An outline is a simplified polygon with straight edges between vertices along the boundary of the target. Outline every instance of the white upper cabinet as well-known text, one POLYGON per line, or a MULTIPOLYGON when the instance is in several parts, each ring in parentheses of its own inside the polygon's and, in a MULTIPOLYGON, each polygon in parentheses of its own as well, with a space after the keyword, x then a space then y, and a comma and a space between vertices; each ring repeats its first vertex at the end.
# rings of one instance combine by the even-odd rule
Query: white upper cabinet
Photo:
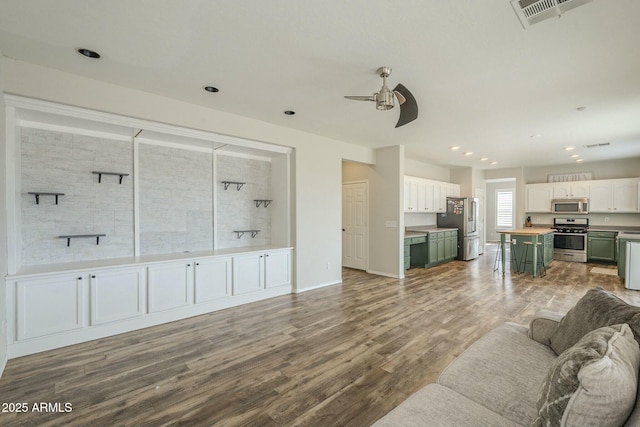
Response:
POLYGON ((460 186, 456 184, 430 180, 408 176, 404 176, 404 213, 437 213, 446 211, 446 197, 460 197, 460 186))
POLYGON ((553 199, 564 199, 585 198, 589 198, 590 190, 589 181, 576 181, 578 182, 573 182, 553 183, 553 199))
POLYGON ((590 202, 589 211, 593 213, 634 213, 639 211, 638 200, 638 194, 639 178, 630 178, 628 179, 600 180, 590 182, 590 202))
POLYGON ((553 184, 547 183, 542 183, 538 184, 528 184, 526 187, 526 212, 532 212, 551 213, 551 200, 553 199, 554 189, 553 184))

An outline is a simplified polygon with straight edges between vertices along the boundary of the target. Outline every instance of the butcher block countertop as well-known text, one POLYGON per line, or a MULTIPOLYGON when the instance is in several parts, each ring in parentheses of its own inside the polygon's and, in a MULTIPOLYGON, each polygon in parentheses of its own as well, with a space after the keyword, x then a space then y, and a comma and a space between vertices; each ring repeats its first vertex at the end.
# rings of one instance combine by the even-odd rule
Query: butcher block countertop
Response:
POLYGON ((508 230, 496 231, 500 234, 523 235, 532 236, 537 236, 555 232, 552 228, 530 227, 527 228, 523 228, 512 230, 508 230))

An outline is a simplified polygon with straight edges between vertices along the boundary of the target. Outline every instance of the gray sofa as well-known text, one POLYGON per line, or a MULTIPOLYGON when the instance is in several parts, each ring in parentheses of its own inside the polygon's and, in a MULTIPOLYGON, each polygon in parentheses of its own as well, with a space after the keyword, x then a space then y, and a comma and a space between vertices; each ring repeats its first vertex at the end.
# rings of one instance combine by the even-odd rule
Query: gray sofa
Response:
POLYGON ((436 383, 427 385, 375 423, 374 427, 423 426, 544 426, 549 425, 640 426, 640 397, 637 392, 640 351, 638 344, 640 333, 640 307, 631 306, 600 288, 590 290, 566 315, 545 311, 536 316, 527 327, 507 322, 491 331, 472 345, 446 368, 436 383))

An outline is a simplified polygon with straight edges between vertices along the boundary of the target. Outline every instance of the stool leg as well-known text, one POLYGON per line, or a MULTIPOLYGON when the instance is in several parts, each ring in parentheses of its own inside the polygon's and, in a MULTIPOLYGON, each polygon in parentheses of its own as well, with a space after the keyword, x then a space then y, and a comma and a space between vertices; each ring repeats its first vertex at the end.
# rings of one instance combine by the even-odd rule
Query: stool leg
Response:
POLYGON ((515 248, 515 244, 513 241, 510 246, 510 258, 511 270, 517 274, 520 274, 519 268, 519 264, 515 248))
POLYGON ((520 260, 520 264, 518 267, 518 268, 524 275, 526 272, 526 266, 527 262, 529 245, 523 245, 525 246, 523 258, 520 260))
POLYGON ((546 266, 544 262, 544 259, 542 251, 542 244, 538 243, 538 258, 540 262, 542 269, 540 276, 542 277, 546 275, 546 266))
POLYGON ((496 255, 496 257, 494 261, 494 266, 493 271, 495 271, 499 269, 501 256, 501 248, 499 244, 496 255))

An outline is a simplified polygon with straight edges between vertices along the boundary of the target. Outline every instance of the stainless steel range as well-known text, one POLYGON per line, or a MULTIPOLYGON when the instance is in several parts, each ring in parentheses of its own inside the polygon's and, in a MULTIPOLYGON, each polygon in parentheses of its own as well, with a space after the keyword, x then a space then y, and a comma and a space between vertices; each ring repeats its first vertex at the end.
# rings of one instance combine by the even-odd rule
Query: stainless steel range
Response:
POLYGON ((566 261, 583 262, 587 262, 587 234, 589 221, 588 218, 554 218, 554 259, 566 261))

